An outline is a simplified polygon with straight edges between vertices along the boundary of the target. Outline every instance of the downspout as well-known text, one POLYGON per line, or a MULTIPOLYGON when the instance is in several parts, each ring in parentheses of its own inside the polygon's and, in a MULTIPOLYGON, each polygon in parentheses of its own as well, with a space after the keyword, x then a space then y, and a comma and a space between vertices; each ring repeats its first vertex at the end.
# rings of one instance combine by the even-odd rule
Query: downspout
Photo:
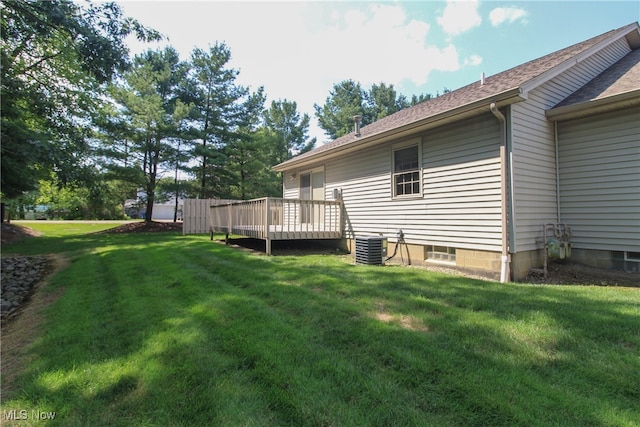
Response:
POLYGON ((508 247, 508 224, 507 181, 507 151, 506 142, 507 128, 505 116, 499 111, 495 103, 490 103, 490 110, 495 117, 499 120, 501 126, 500 135, 500 170, 501 192, 501 227, 502 231, 501 254, 501 266, 500 283, 506 283, 510 281, 510 257, 508 247))
POLYGON ((558 122, 554 120, 554 133, 555 155, 556 181, 556 193, 557 215, 557 223, 560 224, 561 222, 560 191, 560 176, 559 157, 558 126, 558 122))

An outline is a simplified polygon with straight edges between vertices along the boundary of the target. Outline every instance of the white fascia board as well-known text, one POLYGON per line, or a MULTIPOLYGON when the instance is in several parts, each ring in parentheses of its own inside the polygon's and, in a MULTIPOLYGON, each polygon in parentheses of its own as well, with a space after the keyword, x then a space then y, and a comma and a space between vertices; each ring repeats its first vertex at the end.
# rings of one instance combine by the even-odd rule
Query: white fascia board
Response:
POLYGON ((562 121, 596 114, 628 107, 636 105, 640 105, 640 89, 634 90, 603 98, 591 100, 575 104, 554 108, 545 112, 546 117, 550 120, 555 121, 562 121))

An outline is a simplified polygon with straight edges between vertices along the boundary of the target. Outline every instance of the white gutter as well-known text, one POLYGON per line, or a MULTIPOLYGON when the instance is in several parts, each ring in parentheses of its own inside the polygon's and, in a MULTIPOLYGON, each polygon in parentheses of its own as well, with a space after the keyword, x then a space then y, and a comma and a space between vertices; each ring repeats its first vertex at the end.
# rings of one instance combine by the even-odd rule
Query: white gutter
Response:
POLYGON ((490 103, 490 110, 499 121, 501 126, 500 135, 500 169, 501 191, 501 227, 502 231, 501 260, 501 268, 500 283, 506 283, 510 281, 510 257, 508 249, 508 204, 507 199, 508 195, 507 188, 507 156, 506 143, 507 133, 505 116, 499 111, 495 103, 490 103))
POLYGON ((556 192, 557 214, 557 223, 560 224, 561 222, 560 193, 560 177, 559 154, 559 150, 558 127, 558 122, 554 120, 554 133, 555 155, 556 182, 556 192))

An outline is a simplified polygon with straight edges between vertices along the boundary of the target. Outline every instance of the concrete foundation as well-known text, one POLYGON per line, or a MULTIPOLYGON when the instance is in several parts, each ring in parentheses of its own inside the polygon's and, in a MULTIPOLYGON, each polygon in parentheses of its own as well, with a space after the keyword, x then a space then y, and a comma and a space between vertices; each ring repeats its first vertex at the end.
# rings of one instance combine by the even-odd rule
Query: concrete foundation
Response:
POLYGON ((600 268, 615 270, 619 270, 631 272, 640 272, 640 261, 625 260, 625 253, 622 251, 611 251, 599 250, 579 249, 573 248, 572 253, 571 260, 578 263, 600 268))
MULTIPOLYGON (((493 280, 499 280, 501 267, 501 253, 497 252, 462 249, 455 249, 455 263, 433 261, 427 260, 427 249, 424 245, 408 244, 403 244, 398 247, 395 257, 386 262, 390 264, 417 265, 439 265, 483 276, 493 280)), ((612 270, 619 270, 640 273, 640 262, 626 259, 623 251, 592 250, 573 248, 569 261, 594 267, 612 270)), ((511 254, 511 281, 521 281, 526 278, 532 269, 542 269, 544 261, 544 249, 539 249, 511 254)), ((343 247, 353 255, 355 252, 355 242, 351 239, 345 239, 343 247)), ((396 242, 388 242, 388 256, 392 255, 395 249, 396 242)))
MULTIPOLYGON (((492 280, 499 280, 500 276, 501 262, 501 254, 497 252, 461 249, 456 249, 455 262, 446 262, 432 261, 427 259, 427 249, 424 245, 410 244, 402 244, 398 248, 394 257, 386 263, 391 264, 414 265, 423 266, 427 265, 441 266, 475 274, 486 277, 492 280)), ((355 253, 355 242, 351 239, 347 239, 346 245, 352 255, 355 253)), ((388 242, 388 256, 393 255, 396 246, 396 242, 388 242)))
POLYGON ((456 252, 456 266, 462 268, 473 270, 482 270, 500 273, 501 263, 501 254, 497 252, 492 252, 475 250, 457 249, 456 252))
POLYGON ((422 245, 402 244, 396 249, 396 242, 390 242, 388 246, 389 256, 393 255, 395 250, 396 254, 391 260, 387 261, 392 264, 415 265, 422 265, 424 261, 424 248, 422 245))
MULTIPOLYGON (((619 270, 631 272, 640 272, 640 262, 637 261, 625 260, 625 253, 621 251, 593 250, 572 248, 571 257, 566 260, 568 261, 593 267, 611 270, 619 270)), ((525 278, 532 268, 537 269, 542 269, 544 262, 544 249, 517 253, 511 255, 512 262, 511 265, 512 276, 514 281, 518 281, 525 278)), ((548 261, 553 263, 553 260, 548 261)))
POLYGON ((543 267, 544 259, 544 253, 542 249, 536 250, 516 253, 511 255, 511 270, 512 280, 517 281, 523 280, 529 273, 532 268, 540 269, 543 267))

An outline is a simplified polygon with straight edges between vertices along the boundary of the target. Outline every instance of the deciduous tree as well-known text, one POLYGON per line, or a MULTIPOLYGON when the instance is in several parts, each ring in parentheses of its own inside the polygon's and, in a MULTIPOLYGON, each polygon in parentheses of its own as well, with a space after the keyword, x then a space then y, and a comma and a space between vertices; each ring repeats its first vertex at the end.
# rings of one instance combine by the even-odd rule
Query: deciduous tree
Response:
POLYGON ((0 4, 1 20, 1 80, 2 194, 8 197, 14 197, 35 186, 39 178, 47 177, 51 169, 59 174, 64 182, 72 180, 78 165, 86 159, 85 133, 98 100, 100 88, 128 65, 128 52, 124 38, 132 33, 141 39, 157 39, 160 35, 143 27, 135 20, 123 17, 120 7, 114 3, 91 4, 84 6, 77 2, 62 0, 37 1, 5 0, 0 4))

